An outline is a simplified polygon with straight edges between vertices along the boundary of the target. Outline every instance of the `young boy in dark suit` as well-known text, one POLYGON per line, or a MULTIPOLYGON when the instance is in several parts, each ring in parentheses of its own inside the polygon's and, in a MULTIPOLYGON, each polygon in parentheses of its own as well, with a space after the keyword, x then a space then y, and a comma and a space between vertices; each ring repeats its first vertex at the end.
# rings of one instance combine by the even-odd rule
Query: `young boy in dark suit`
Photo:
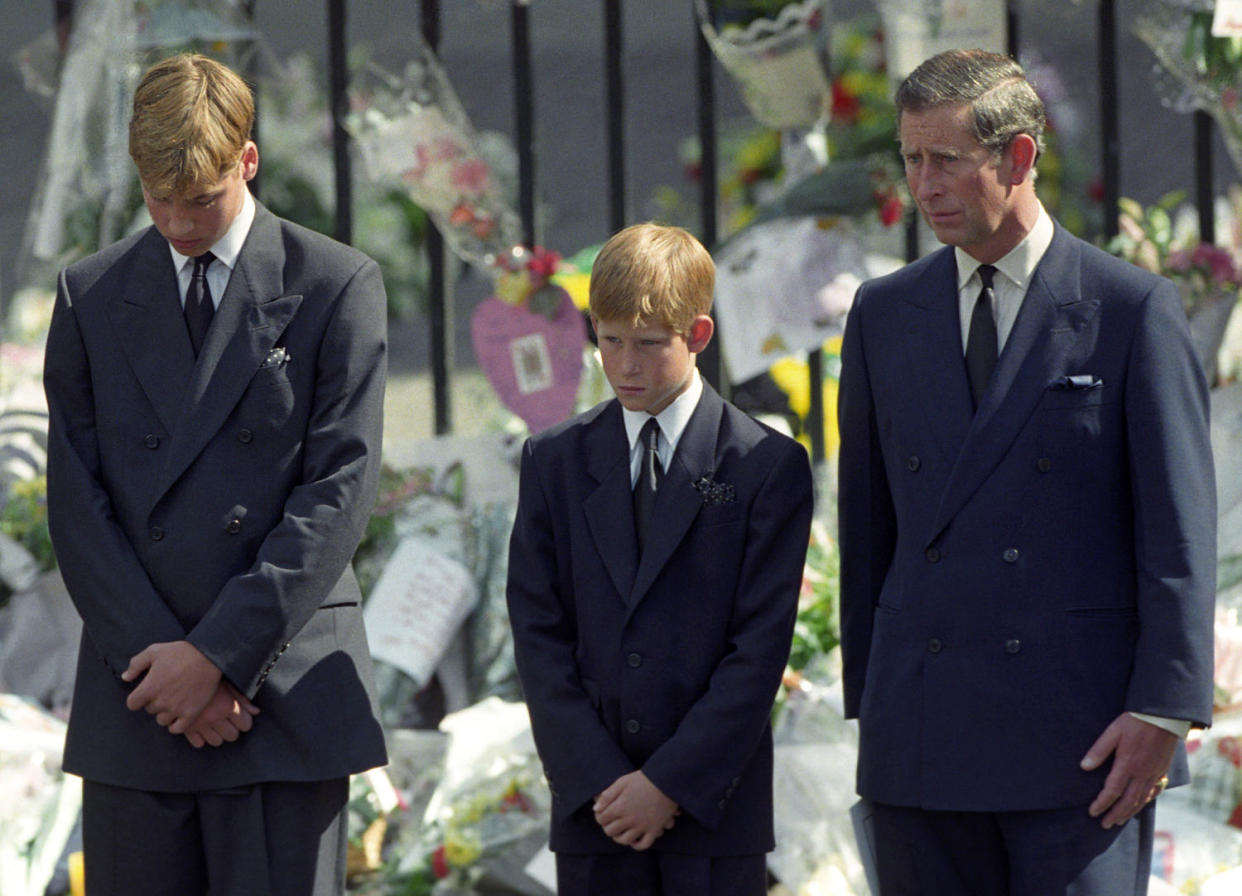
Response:
POLYGON ((378 266, 359 252, 276 217, 251 197, 247 185, 259 167, 251 90, 233 71, 203 56, 179 55, 151 67, 135 90, 129 145, 153 224, 63 271, 46 350, 45 384, 50 414, 48 464, 49 522, 61 572, 85 625, 64 757, 65 769, 84 778, 83 821, 86 878, 91 896, 321 896, 344 891, 348 775, 386 762, 356 579, 348 566, 373 505, 379 464, 385 372, 385 295, 378 266))
POLYGON ((790 647, 812 513, 812 480, 805 450, 726 403, 699 375, 694 361, 712 338, 713 260, 701 244, 682 229, 642 223, 619 232, 606 243, 592 267, 589 308, 605 373, 617 397, 528 440, 523 453, 517 514, 511 538, 507 595, 517 662, 537 746, 553 796, 551 836, 561 895, 761 896, 766 890, 766 852, 774 848, 770 711, 790 647))

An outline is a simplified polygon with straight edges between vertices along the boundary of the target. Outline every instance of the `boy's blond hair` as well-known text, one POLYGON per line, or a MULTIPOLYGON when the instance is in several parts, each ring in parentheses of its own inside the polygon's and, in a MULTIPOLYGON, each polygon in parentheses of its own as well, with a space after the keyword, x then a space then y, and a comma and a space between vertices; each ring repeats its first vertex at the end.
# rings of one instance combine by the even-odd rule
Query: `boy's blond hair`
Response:
POLYGON ((145 188, 154 195, 165 196, 215 184, 239 164, 245 145, 251 138, 255 115, 253 94, 247 84, 233 71, 206 56, 185 53, 173 56, 152 66, 144 75, 135 92, 129 129, 129 150, 145 188))
POLYGON ((600 320, 664 325, 677 333, 687 334, 695 317, 710 314, 714 287, 715 267, 709 252, 695 237, 682 228, 647 222, 627 227, 614 235, 604 244, 592 267, 589 286, 589 308, 592 316, 600 320))

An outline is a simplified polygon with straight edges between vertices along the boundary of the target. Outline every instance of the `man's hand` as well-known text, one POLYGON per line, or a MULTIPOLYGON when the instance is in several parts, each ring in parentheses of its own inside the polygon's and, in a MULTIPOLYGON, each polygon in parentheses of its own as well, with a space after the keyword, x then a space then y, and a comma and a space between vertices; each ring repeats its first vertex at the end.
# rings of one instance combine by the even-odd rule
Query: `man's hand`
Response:
POLYGON ((183 734, 204 709, 215 693, 222 677, 221 670, 187 640, 152 644, 131 659, 130 664, 121 677, 125 682, 141 681, 126 699, 126 706, 133 711, 144 710, 155 717, 158 724, 168 728, 172 734, 183 734))
POLYGON ((1081 763, 1082 769, 1089 771, 1099 768, 1111 754, 1114 760, 1101 792, 1088 809, 1092 818, 1103 815, 1102 826, 1108 828, 1125 823, 1161 792, 1179 738, 1173 733, 1134 717, 1128 713, 1123 713, 1109 725, 1089 750, 1081 763))
POLYGON ((257 707, 227 681, 222 680, 207 706, 195 719, 183 736, 196 748, 209 744, 214 747, 219 747, 225 742, 235 742, 241 734, 251 730, 254 716, 261 712, 257 707))
POLYGON ((608 836, 621 845, 631 846, 636 850, 646 850, 667 830, 673 827, 675 817, 679 812, 677 805, 653 784, 640 769, 619 778, 596 798, 593 809, 597 821, 608 836))

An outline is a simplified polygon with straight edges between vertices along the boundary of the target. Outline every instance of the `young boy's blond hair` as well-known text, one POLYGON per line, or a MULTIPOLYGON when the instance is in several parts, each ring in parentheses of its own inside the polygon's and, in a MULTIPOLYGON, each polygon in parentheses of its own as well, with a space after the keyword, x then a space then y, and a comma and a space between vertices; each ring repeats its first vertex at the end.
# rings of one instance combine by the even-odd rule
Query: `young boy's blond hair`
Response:
POLYGON ((630 226, 613 235, 603 246, 592 267, 589 286, 589 308, 592 318, 629 324, 660 324, 677 333, 687 334, 695 317, 710 314, 715 280, 715 267, 709 252, 694 236, 682 228, 648 222, 630 226))
POLYGON ((188 191, 217 183, 239 164, 245 146, 251 138, 255 115, 253 94, 247 84, 227 67, 205 56, 187 53, 170 57, 150 68, 136 88, 129 131, 129 151, 145 188, 153 195, 164 196, 188 191))

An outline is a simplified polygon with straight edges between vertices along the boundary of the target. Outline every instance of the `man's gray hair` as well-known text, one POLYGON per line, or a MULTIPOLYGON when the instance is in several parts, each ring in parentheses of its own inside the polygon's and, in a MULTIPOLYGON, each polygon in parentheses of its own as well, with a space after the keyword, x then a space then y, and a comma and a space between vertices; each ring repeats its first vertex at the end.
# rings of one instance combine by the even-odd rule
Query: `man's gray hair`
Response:
POLYGON ((1038 154, 1043 152, 1046 118, 1044 106, 1019 64, 1008 56, 977 49, 946 51, 928 59, 907 76, 895 94, 899 125, 903 112, 918 113, 949 105, 966 105, 972 108, 974 135, 980 144, 995 153, 1001 153, 1016 135, 1027 134, 1035 140, 1038 154))

